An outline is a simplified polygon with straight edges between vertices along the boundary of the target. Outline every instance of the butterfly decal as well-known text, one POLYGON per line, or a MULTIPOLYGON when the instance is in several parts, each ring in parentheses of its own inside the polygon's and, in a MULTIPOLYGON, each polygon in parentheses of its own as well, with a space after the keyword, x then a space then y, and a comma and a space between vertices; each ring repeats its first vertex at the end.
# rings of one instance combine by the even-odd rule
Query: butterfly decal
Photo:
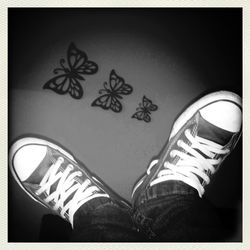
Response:
POLYGON ((44 84, 43 89, 50 89, 61 95, 68 93, 75 99, 80 99, 83 95, 83 89, 80 83, 81 80, 85 80, 84 75, 88 75, 96 73, 98 71, 98 67, 96 63, 89 60, 85 52, 80 50, 72 43, 68 46, 67 57, 67 62, 68 66, 65 67, 65 59, 60 59, 60 68, 56 68, 53 72, 58 75, 54 77, 48 81, 44 84))
POLYGON ((110 74, 109 81, 108 83, 104 81, 103 87, 104 85, 104 89, 99 90, 99 94, 101 94, 101 96, 100 96, 92 102, 91 106, 98 106, 105 110, 111 109, 113 111, 117 113, 122 111, 122 105, 119 99, 121 99, 124 97, 121 95, 127 95, 131 94, 133 90, 132 86, 126 83, 125 82, 124 78, 121 77, 116 74, 115 70, 112 70, 110 74))
POLYGON ((151 121, 151 117, 150 116, 152 111, 156 111, 158 108, 158 106, 152 103, 153 102, 144 95, 142 101, 142 103, 139 103, 139 107, 135 109, 137 110, 137 112, 133 114, 131 118, 135 118, 139 120, 142 120, 148 123, 149 122, 151 121))

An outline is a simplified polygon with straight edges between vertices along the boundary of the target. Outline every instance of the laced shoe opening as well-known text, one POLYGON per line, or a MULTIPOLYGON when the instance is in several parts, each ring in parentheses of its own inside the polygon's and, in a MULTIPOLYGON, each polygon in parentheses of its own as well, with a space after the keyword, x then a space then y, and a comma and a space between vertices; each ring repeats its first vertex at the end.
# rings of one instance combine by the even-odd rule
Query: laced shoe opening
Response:
MULTIPOLYGON (((220 155, 224 155, 228 153, 230 149, 223 149, 223 146, 216 143, 200 137, 192 135, 190 130, 187 129, 184 133, 189 143, 189 145, 182 140, 178 140, 177 143, 179 149, 175 149, 170 151, 169 155, 171 159, 178 157, 177 163, 172 163, 169 161, 165 161, 161 169, 157 175, 155 179, 150 182, 150 186, 169 180, 180 180, 193 187, 198 191, 200 198, 204 192, 204 186, 210 183, 210 175, 214 174, 218 165, 221 163, 222 159, 221 157, 217 158, 214 156, 220 155)), ((159 162, 155 160, 148 169, 147 174, 150 174, 150 171, 153 166, 159 162)))
POLYGON ((66 167, 62 168, 62 164, 64 163, 64 159, 60 156, 55 163, 51 165, 51 166, 43 178, 39 185, 41 187, 36 190, 36 194, 42 198, 45 203, 49 204, 53 204, 52 209, 56 211, 65 219, 69 220, 73 228, 73 217, 76 211, 85 203, 92 199, 99 197, 109 197, 109 195, 103 192, 89 179, 87 177, 84 179, 81 171, 75 170, 73 164, 68 164, 66 167), (46 194, 45 199, 43 194, 46 194), (62 172, 61 169, 65 169, 62 172))

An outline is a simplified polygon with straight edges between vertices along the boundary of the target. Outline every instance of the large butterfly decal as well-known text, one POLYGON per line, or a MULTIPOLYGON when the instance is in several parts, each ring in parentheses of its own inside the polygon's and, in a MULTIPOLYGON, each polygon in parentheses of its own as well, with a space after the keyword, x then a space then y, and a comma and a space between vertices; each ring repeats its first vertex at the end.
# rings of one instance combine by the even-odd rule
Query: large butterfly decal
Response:
POLYGON ((85 80, 83 75, 88 75, 96 73, 98 71, 98 67, 96 63, 88 60, 86 53, 80 50, 72 43, 68 46, 67 57, 67 61, 68 67, 65 67, 65 59, 60 59, 60 68, 56 68, 53 72, 56 74, 61 73, 57 76, 56 76, 45 83, 43 87, 45 89, 50 89, 61 95, 64 94, 69 93, 72 97, 76 99, 80 99, 83 95, 83 89, 80 83, 80 80, 85 80))
POLYGON ((132 115, 132 118, 135 118, 139 120, 142 120, 148 123, 149 121, 150 123, 151 119, 150 115, 152 111, 156 111, 158 108, 158 106, 152 103, 153 102, 144 95, 143 98, 142 103, 139 103, 139 107, 135 109, 138 111, 132 115))
POLYGON ((131 94, 133 90, 132 86, 126 83, 124 79, 116 74, 115 70, 112 70, 110 74, 109 80, 108 84, 106 81, 103 85, 105 87, 99 91, 100 96, 92 102, 91 106, 98 106, 105 110, 111 109, 113 111, 117 113, 122 111, 122 105, 119 99, 121 99, 124 97, 121 95, 127 95, 131 94))

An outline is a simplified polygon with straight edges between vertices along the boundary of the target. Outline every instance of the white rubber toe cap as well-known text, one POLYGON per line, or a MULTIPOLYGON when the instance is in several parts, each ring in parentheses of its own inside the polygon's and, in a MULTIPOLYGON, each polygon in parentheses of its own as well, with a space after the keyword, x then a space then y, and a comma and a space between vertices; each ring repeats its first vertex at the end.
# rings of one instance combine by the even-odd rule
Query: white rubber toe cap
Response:
POLYGON ((12 164, 11 164, 17 176, 20 180, 21 181, 25 181, 30 176, 43 160, 45 156, 47 151, 47 147, 42 145, 26 145, 19 148, 14 144, 11 150, 10 149, 12 159, 10 159, 12 164))
POLYGON ((241 110, 237 105, 232 102, 228 101, 219 101, 211 104, 201 109, 200 112, 201 116, 206 120, 212 124, 218 127, 231 132, 236 133, 234 132, 239 132, 241 128, 242 118, 241 120, 242 115, 242 111, 241 110))

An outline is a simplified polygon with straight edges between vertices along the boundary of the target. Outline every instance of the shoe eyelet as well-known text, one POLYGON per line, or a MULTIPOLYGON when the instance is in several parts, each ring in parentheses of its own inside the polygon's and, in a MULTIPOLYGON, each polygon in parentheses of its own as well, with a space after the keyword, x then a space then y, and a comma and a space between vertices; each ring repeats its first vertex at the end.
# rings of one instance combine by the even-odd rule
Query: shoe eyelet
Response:
POLYGON ((176 155, 173 150, 170 152, 170 157, 173 158, 176 156, 176 155))
POLYGON ((185 132, 184 132, 186 137, 189 138, 187 137, 191 135, 191 130, 190 129, 186 129, 185 132))
POLYGON ((72 164, 68 164, 67 167, 71 170, 75 169, 74 168, 72 164))
POLYGON ((178 140, 177 143, 178 146, 180 147, 183 141, 182 140, 178 140))
POLYGON ((219 157, 218 159, 218 163, 219 165, 222 161, 223 160, 222 157, 219 157))
MULTIPOLYGON (((171 164, 169 163, 171 162, 165 161, 163 165, 165 169, 166 167, 167 169, 168 164, 171 164)), ((159 171, 158 178, 160 173, 159 171)))
POLYGON ((58 162, 59 160, 61 164, 62 163, 64 162, 64 158, 60 156, 58 159, 58 162))

